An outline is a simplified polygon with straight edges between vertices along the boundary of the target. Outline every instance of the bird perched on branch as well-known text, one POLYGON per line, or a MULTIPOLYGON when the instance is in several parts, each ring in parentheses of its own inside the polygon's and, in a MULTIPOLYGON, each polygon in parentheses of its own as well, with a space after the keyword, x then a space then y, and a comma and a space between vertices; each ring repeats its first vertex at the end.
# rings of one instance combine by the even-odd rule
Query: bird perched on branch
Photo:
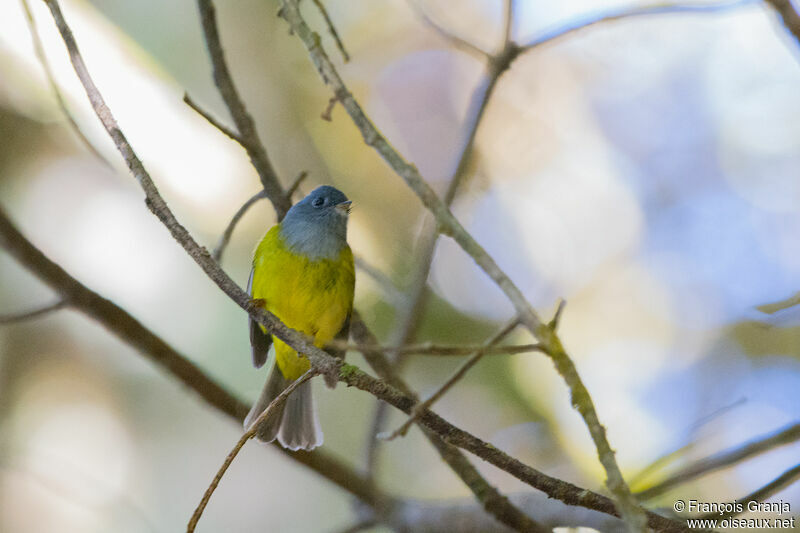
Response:
MULTIPOLYGON (((248 286, 249 295, 288 326, 312 338, 315 345, 321 347, 335 338, 347 339, 355 282, 353 255, 346 241, 347 224, 351 203, 342 192, 332 186, 320 186, 291 208, 281 222, 269 230, 256 248, 248 286)), ((310 450, 322 444, 323 438, 312 394, 311 382, 307 381, 290 395, 282 408, 272 413, 259 427, 256 436, 265 443, 277 440, 284 448, 310 450)), ((258 368, 265 364, 270 346, 274 346, 275 362, 263 391, 245 419, 245 429, 249 428, 275 397, 310 368, 309 360, 272 335, 250 317, 249 326, 253 363, 258 368)))

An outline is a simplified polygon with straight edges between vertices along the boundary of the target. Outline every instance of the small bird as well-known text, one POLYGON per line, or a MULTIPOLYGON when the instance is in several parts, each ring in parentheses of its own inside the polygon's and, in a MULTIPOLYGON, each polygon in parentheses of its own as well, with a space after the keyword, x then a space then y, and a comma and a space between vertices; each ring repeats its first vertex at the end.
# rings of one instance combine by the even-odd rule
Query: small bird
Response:
MULTIPOLYGON (((334 338, 347 339, 355 285, 353 254, 346 240, 347 222, 352 202, 339 190, 330 186, 320 186, 291 208, 283 220, 268 231, 256 248, 248 285, 249 295, 288 326, 312 338, 315 346, 322 347, 334 338)), ((310 450, 322 444, 323 437, 312 395, 311 381, 307 381, 289 396, 281 409, 271 414, 259 427, 256 436, 265 443, 277 440, 284 448, 310 450)), ((275 363, 260 396, 245 419, 244 425, 247 430, 276 396, 311 367, 309 360, 276 337, 272 337, 262 326, 250 318, 249 327, 253 363, 258 368, 265 364, 270 346, 274 345, 275 363)))

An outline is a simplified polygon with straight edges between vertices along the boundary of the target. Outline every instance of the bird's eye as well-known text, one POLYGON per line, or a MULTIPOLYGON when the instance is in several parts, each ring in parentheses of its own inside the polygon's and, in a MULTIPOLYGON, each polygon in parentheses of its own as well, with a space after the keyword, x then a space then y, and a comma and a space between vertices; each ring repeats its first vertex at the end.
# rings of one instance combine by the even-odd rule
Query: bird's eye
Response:
POLYGON ((312 205, 315 207, 319 207, 323 205, 325 201, 323 197, 317 197, 312 201, 312 205))

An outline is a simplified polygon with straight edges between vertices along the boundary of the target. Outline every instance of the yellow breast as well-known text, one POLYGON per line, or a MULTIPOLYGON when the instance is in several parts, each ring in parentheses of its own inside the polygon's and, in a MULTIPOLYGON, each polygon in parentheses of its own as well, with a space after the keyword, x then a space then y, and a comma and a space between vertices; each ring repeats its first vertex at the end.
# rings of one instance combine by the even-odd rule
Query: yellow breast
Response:
MULTIPOLYGON (((288 326, 313 338, 315 345, 322 346, 334 338, 341 329, 352 308, 355 278, 352 252, 346 244, 337 258, 311 260, 290 250, 280 237, 279 226, 274 226, 265 236, 256 249, 253 265, 252 298, 265 300, 266 308, 288 326)), ((277 366, 287 379, 298 379, 310 366, 308 360, 278 339, 273 337, 275 345, 277 366)))

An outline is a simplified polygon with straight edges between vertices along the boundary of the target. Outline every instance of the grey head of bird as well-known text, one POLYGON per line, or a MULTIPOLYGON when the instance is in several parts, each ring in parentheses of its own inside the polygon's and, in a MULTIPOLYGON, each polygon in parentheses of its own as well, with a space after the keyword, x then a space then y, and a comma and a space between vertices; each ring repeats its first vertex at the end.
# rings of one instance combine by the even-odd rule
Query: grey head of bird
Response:
POLYGON ((351 202, 341 191, 331 186, 323 185, 315 189, 302 200, 291 207, 280 225, 280 234, 286 244, 296 253, 300 253, 311 259, 336 259, 346 244, 347 223, 351 202))

